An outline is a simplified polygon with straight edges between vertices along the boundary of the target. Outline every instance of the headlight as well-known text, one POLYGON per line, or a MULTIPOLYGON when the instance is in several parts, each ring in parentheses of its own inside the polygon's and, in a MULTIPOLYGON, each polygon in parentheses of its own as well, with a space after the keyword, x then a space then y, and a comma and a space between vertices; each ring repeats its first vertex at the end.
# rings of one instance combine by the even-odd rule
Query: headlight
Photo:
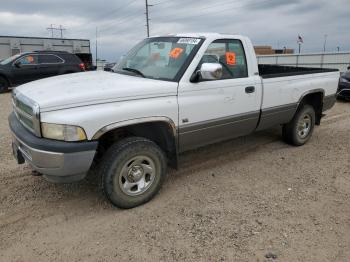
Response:
POLYGON ((85 132, 81 127, 65 125, 55 124, 45 123, 41 123, 41 127, 42 135, 45 138, 58 140, 69 141, 82 141, 87 139, 85 132))
POLYGON ((341 83, 349 83, 349 81, 345 78, 341 77, 340 80, 341 83))

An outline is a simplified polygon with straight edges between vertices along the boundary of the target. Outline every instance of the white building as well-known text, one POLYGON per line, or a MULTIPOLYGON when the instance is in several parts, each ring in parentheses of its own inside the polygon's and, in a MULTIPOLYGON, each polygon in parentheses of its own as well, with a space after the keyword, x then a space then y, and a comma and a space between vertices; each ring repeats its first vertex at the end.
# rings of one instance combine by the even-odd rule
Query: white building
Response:
POLYGON ((40 51, 44 50, 59 51, 65 51, 76 54, 81 58, 91 56, 90 44, 90 40, 84 39, 72 39, 52 38, 30 37, 4 36, 0 36, 0 60, 5 59, 11 56, 21 52, 40 51))

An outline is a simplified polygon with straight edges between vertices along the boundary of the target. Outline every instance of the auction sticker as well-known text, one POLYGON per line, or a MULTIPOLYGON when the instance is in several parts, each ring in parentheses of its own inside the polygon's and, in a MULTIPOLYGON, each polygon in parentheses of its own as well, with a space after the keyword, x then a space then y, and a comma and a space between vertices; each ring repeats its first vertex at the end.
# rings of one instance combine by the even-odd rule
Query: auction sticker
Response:
POLYGON ((182 53, 183 53, 184 49, 182 48, 176 47, 178 48, 174 48, 170 53, 169 56, 174 59, 175 59, 179 58, 182 53))
POLYGON ((232 52, 226 52, 226 63, 229 65, 236 65, 236 53, 232 52))
POLYGON ((195 38, 180 38, 177 43, 179 44, 183 44, 198 45, 196 44, 200 43, 201 39, 195 38))

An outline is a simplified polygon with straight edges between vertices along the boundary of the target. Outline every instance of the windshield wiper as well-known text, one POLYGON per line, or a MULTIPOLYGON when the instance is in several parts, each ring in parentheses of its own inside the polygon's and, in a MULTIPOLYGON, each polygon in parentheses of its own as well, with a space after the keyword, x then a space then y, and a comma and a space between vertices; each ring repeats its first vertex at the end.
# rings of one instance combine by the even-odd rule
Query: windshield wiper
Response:
POLYGON ((145 77, 145 75, 140 71, 136 69, 132 68, 131 68, 126 67, 122 68, 122 70, 129 71, 137 74, 143 77, 144 79, 145 77))

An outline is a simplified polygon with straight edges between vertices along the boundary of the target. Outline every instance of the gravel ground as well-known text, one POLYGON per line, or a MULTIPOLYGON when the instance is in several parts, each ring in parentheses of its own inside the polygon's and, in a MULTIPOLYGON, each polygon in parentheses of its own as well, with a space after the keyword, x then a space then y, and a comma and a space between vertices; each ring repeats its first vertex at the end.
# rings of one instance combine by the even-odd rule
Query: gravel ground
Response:
POLYGON ((339 102, 327 115, 309 143, 302 147, 292 147, 281 142, 279 129, 273 129, 185 154, 182 158, 182 167, 177 171, 171 171, 161 191, 151 202, 131 210, 120 210, 110 206, 97 188, 97 179, 92 175, 80 183, 65 185, 56 185, 47 182, 40 177, 33 176, 29 167, 25 165, 18 166, 12 158, 7 118, 10 111, 10 94, 1 94, 0 102, 0 261, 318 261, 349 261, 350 253, 350 163, 350 103, 339 102))

